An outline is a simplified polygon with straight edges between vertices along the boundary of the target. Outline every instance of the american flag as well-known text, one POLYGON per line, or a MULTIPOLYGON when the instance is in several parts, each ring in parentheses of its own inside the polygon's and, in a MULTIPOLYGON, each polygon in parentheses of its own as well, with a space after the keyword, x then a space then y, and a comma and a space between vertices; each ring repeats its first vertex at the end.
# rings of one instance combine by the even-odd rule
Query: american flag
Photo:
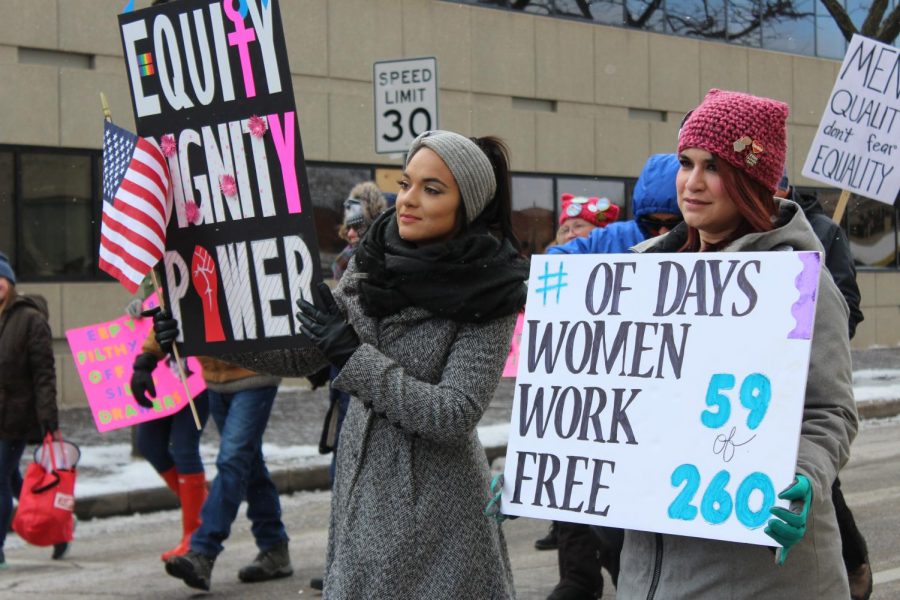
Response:
POLYGON ((170 183, 168 165, 157 142, 139 137, 106 121, 104 132, 103 163, 103 203, 99 260, 100 269, 118 279, 133 295, 143 279, 164 254, 167 222, 171 211, 169 191, 170 183))

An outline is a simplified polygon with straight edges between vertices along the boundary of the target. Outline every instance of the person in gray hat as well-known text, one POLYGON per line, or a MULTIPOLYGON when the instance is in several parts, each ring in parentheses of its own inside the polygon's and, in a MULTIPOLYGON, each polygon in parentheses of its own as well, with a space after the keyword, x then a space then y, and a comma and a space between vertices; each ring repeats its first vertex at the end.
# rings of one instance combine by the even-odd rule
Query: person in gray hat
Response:
POLYGON ((521 256, 512 228, 509 164, 505 145, 496 138, 470 138, 447 131, 427 131, 415 139, 410 147, 396 203, 372 223, 332 297, 327 285, 319 285, 317 304, 299 300, 301 328, 314 347, 228 356, 226 360, 271 373, 302 377, 329 363, 341 370, 333 385, 353 396, 339 442, 324 590, 329 599, 392 598, 513 598, 514 590, 505 541, 499 524, 482 512, 489 499, 490 472, 476 429, 501 377, 517 314, 525 302, 528 264, 521 256))

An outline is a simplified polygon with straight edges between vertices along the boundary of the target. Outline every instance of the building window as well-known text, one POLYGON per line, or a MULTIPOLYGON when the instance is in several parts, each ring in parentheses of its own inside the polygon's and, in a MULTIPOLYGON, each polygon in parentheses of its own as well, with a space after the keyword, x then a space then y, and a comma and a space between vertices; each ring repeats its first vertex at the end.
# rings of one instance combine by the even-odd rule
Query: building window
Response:
POLYGON ((883 203, 852 195, 847 207, 846 224, 852 254, 857 264, 872 267, 897 267, 897 260, 896 212, 893 207, 883 203))
POLYGON ((512 180, 512 202, 513 206, 512 223, 514 231, 522 246, 523 253, 527 256, 543 253, 546 248, 554 242, 556 233, 556 205, 554 181, 551 177, 520 175, 513 175, 512 180))
POLYGON ((20 176, 18 233, 16 259, 17 275, 25 279, 84 279, 95 275, 95 258, 93 217, 93 156, 88 153, 60 153, 36 151, 23 151, 19 153, 20 176))
MULTIPOLYGON (((827 58, 842 59, 846 49, 846 42, 828 11, 819 0, 667 0, 663 2, 650 0, 593 0, 586 2, 571 0, 537 1, 475 0, 446 0, 453 2, 553 17, 590 21, 597 24, 611 25, 730 43, 827 58)), ((846 6, 851 19, 859 28, 872 3, 867 0, 839 0, 846 6)), ((887 3, 892 7, 897 1, 891 0, 887 3)))
POLYGON ((14 157, 13 152, 0 151, 0 251, 7 255, 13 265, 16 265, 15 238, 15 225, 14 184, 15 180, 14 157))

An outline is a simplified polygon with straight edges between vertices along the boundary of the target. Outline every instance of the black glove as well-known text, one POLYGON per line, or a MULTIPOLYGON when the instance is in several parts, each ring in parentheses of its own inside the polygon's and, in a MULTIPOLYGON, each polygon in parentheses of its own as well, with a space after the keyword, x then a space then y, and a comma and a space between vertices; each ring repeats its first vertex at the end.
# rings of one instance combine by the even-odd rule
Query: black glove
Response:
POLYGON ((332 295, 329 287, 324 283, 318 283, 321 309, 301 299, 296 302, 301 311, 296 314, 302 333, 308 337, 323 353, 330 362, 338 368, 342 368, 349 358, 361 344, 353 328, 345 319, 341 313, 332 295))
POLYGON ((173 345, 178 337, 179 333, 178 321, 172 317, 172 314, 167 310, 161 310, 158 306, 141 313, 142 316, 153 316, 153 328, 156 340, 163 352, 167 354, 171 354, 173 350, 173 345))
POLYGON ((130 383, 132 394, 136 402, 141 406, 147 408, 153 408, 153 403, 147 396, 147 392, 152 397, 156 396, 155 384, 153 383, 152 373, 158 362, 156 357, 151 353, 144 352, 136 357, 133 367, 133 371, 130 383))
POLYGON ((327 384, 330 378, 331 366, 326 366, 318 371, 307 376, 307 378, 313 390, 318 388, 327 384))
POLYGON ((59 428, 57 420, 44 420, 41 424, 43 435, 45 435, 49 433, 52 434, 58 431, 59 428))

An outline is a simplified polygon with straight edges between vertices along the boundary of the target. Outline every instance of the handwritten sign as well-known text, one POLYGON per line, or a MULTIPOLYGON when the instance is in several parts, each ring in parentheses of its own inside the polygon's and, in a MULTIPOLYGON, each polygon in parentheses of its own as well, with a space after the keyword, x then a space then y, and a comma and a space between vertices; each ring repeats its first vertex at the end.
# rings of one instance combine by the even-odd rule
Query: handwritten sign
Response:
POLYGON ((802 172, 806 177, 892 205, 900 189, 900 86, 900 49, 854 34, 849 46, 802 172))
POLYGON ((163 281, 167 297, 166 302, 183 327, 184 352, 193 356, 293 347, 307 343, 294 316, 298 298, 309 299, 311 284, 321 279, 313 212, 281 19, 277 0, 183 0, 120 15, 119 20, 138 134, 156 140, 167 158, 172 178, 174 213, 167 230, 163 281))
POLYGON ((501 510, 507 514, 743 542, 773 545, 763 529, 777 496, 794 478, 821 256, 814 252, 617 255, 539 255, 533 256, 505 470, 501 510))
MULTIPOLYGON (((135 402, 130 389, 133 362, 152 326, 152 320, 148 318, 140 319, 122 317, 115 320, 66 331, 66 336, 98 430, 103 432, 157 419, 177 413, 188 404, 183 387, 175 370, 169 368, 165 361, 160 362, 152 375, 157 393, 153 410, 142 407, 135 402)), ((199 363, 192 357, 187 362, 191 376, 187 379, 192 396, 196 396, 206 387, 202 377, 199 363)))

